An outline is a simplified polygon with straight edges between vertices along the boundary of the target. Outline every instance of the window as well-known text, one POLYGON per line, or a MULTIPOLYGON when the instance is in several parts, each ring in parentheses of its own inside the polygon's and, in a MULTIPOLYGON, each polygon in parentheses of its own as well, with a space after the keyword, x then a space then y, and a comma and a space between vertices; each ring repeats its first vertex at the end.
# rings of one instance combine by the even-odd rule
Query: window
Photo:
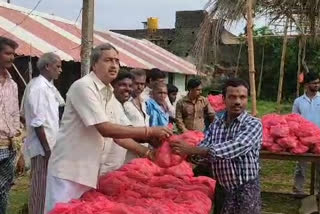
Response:
POLYGON ((169 84, 173 84, 174 86, 175 77, 173 73, 169 73, 168 76, 168 82, 169 84))

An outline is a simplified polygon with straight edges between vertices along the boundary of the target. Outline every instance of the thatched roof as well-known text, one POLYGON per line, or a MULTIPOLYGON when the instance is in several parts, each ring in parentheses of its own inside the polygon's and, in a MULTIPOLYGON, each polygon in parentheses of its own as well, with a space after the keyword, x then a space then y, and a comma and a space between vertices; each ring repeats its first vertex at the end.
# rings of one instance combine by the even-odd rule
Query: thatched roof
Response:
MULTIPOLYGON (((319 26, 320 16, 320 0, 254 0, 253 4, 254 4, 253 8, 255 9, 256 14, 263 15, 270 17, 274 20, 278 20, 283 19, 286 17, 290 18, 294 22, 298 25, 302 24, 307 27, 313 32, 319 26)), ((246 17, 247 0, 208 0, 206 7, 207 12, 208 10, 209 17, 223 19, 227 21, 233 21, 241 19, 246 17)))

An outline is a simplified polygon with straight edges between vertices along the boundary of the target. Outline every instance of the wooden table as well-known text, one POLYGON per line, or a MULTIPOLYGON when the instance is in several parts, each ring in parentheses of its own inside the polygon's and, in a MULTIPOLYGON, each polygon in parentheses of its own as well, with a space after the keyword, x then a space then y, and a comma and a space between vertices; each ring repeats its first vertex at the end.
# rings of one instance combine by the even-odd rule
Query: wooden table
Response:
POLYGON ((288 152, 274 153, 267 151, 261 151, 260 154, 261 159, 272 159, 281 160, 298 161, 302 161, 311 162, 311 180, 310 195, 315 195, 315 190, 316 186, 315 182, 316 178, 315 167, 315 165, 318 161, 320 164, 320 155, 308 153, 306 154, 302 154, 298 155, 289 153, 288 152))

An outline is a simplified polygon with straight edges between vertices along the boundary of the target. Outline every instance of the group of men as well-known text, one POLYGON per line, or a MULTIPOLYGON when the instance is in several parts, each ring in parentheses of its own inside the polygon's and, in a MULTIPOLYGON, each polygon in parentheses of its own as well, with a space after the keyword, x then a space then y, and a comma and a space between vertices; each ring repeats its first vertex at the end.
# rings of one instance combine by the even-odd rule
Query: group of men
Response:
MULTIPOLYGON (((153 69, 148 76, 141 70, 134 69, 129 72, 120 72, 119 53, 111 44, 102 44, 93 49, 91 58, 93 71, 72 84, 67 94, 65 103, 52 81, 57 79, 62 71, 60 57, 53 53, 47 53, 40 57, 37 64, 40 75, 30 81, 25 90, 23 100, 21 104, 27 132, 27 137, 24 144, 26 156, 31 157, 31 186, 29 202, 29 213, 37 214, 48 213, 58 203, 81 197, 84 192, 97 187, 99 176, 118 168, 123 164, 137 157, 144 157, 154 160, 154 151, 162 138, 172 136, 172 130, 166 127, 171 119, 179 131, 195 130, 204 131, 206 119, 213 123, 207 130, 206 138, 198 148, 192 148, 183 142, 177 142, 172 145, 175 153, 202 156, 212 164, 214 173, 224 192, 234 192, 231 197, 227 193, 223 205, 223 213, 233 213, 242 209, 241 204, 248 203, 247 209, 259 209, 258 169, 259 164, 258 160, 261 141, 261 124, 259 120, 249 115, 245 110, 248 97, 248 85, 244 81, 236 79, 226 82, 223 92, 227 106, 225 116, 214 119, 214 112, 207 99, 201 96, 202 88, 200 79, 191 79, 188 83, 188 94, 175 104, 176 88, 164 84, 165 76, 159 69, 153 69), (64 112, 61 121, 59 121, 59 106, 64 106, 64 112), (168 97, 168 89, 172 94, 168 97), (243 195, 252 197, 246 199, 243 195)), ((10 118, 9 125, 16 125, 16 129, 10 129, 1 120, 1 130, 8 130, 8 134, 1 139, 1 155, 7 152, 7 156, 1 156, 1 170, 11 174, 7 179, 1 178, 1 209, 5 213, 7 197, 12 181, 14 168, 11 163, 15 153, 11 143, 6 146, 3 142, 7 140, 11 142, 20 133, 19 111, 16 85, 7 72, 12 64, 17 44, 8 38, 0 38, 0 64, 2 81, 1 86, 9 89, 1 90, 2 98, 8 99, 0 103, 6 114, 0 118, 10 118), (9 99, 15 100, 14 106, 9 99)))
MULTIPOLYGON (((40 57, 37 64, 40 75, 30 81, 25 90, 21 105, 27 133, 27 137, 24 144, 26 156, 31 157, 31 186, 29 202, 29 213, 36 214, 48 213, 58 203, 81 197, 84 192, 97 187, 99 176, 118 168, 123 164, 137 157, 146 157, 153 161, 155 150, 162 139, 171 136, 173 131, 166 126, 173 122, 180 133, 189 130, 205 131, 205 140, 197 147, 192 147, 184 142, 176 142, 172 144, 173 151, 181 155, 186 154, 193 163, 208 162, 218 183, 215 202, 215 213, 230 214, 257 214, 261 212, 261 206, 259 176, 259 153, 262 141, 262 125, 260 120, 250 115, 246 110, 249 94, 249 85, 241 79, 230 79, 225 82, 222 93, 227 108, 219 117, 215 117, 215 113, 206 98, 201 96, 202 87, 200 79, 190 79, 187 84, 188 94, 177 101, 175 100, 178 91, 176 87, 164 84, 166 74, 158 69, 152 69, 147 76, 144 70, 136 69, 120 72, 119 54, 116 48, 109 44, 102 44, 92 49, 91 64, 92 71, 72 84, 67 94, 66 103, 52 82, 62 73, 61 59, 55 53, 47 53, 40 57), (64 106, 64 112, 61 120, 59 120, 59 106, 64 106), (206 128, 206 119, 211 124, 206 128)), ((16 143, 19 139, 21 131, 17 85, 12 79, 8 71, 12 65, 17 43, 5 37, 0 37, 0 209, 0 213, 6 213, 8 193, 14 176, 14 159, 16 155, 16 143)), ((319 78, 311 78, 305 97, 295 102, 294 112, 305 114, 308 103, 314 105, 315 112, 318 105, 313 102, 318 96, 319 78)))

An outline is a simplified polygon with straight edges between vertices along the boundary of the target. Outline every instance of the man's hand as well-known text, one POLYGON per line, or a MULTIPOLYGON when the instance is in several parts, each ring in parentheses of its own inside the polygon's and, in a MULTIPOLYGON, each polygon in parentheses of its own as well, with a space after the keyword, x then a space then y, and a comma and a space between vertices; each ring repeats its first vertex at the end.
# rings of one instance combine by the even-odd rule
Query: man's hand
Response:
POLYGON ((50 158, 51 154, 51 150, 50 149, 46 149, 44 152, 45 154, 45 158, 48 159, 50 158))
POLYGON ((149 132, 150 137, 160 138, 161 139, 170 137, 173 133, 172 130, 167 127, 151 127, 149 128, 150 130, 150 134, 149 132))
POLYGON ((156 138, 150 138, 152 139, 148 140, 148 143, 154 148, 159 148, 162 144, 161 140, 156 138))
POLYGON ((147 157, 149 160, 154 161, 156 156, 156 154, 155 150, 151 150, 147 157))
POLYGON ((143 153, 144 154, 140 155, 140 157, 149 159, 149 160, 153 161, 155 160, 155 156, 156 154, 155 150, 151 149, 148 148, 143 146, 143 153))
POLYGON ((204 148, 192 146, 185 142, 181 141, 177 141, 170 144, 170 145, 172 148, 173 152, 174 152, 180 155, 198 155, 204 157, 206 157, 208 154, 209 150, 206 148, 204 148))
POLYGON ((190 155, 194 154, 195 147, 192 146, 185 142, 181 141, 177 141, 170 144, 170 146, 171 146, 174 153, 181 155, 190 155))
POLYGON ((25 171, 25 162, 24 157, 25 156, 21 155, 18 160, 16 169, 18 174, 19 175, 23 175, 25 171))

